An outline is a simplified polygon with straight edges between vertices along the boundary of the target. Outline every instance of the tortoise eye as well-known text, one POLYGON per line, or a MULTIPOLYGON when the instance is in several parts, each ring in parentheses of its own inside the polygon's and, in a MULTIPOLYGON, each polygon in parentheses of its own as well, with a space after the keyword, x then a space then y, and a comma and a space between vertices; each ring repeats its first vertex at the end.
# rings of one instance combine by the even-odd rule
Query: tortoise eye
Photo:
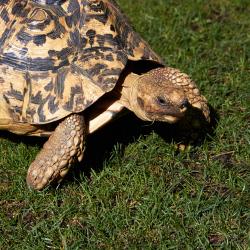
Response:
POLYGON ((166 106, 170 105, 169 101, 164 97, 163 96, 158 96, 156 99, 156 103, 157 101, 158 105, 162 106, 166 106))

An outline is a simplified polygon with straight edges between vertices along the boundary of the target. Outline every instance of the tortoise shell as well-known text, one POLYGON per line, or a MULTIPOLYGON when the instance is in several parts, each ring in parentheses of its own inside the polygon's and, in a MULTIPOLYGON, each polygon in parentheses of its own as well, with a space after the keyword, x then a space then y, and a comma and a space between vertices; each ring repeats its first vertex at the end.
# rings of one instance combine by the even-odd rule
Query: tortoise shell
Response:
POLYGON ((147 60, 161 62, 160 58, 154 53, 146 42, 133 30, 124 14, 119 9, 116 3, 110 0, 50 0, 2 0, 0 4, 0 106, 6 117, 16 122, 35 124, 46 124, 60 119, 72 113, 83 111, 106 93, 112 90, 115 86, 128 61, 147 60))

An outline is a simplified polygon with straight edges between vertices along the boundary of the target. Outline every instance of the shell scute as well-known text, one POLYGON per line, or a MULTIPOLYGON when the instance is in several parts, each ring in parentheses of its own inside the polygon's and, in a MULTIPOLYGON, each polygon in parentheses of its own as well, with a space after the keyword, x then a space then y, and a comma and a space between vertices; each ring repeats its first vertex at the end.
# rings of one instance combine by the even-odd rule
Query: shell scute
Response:
POLYGON ((0 4, 0 80, 0 103, 8 107, 10 118, 18 122, 25 122, 33 124, 42 124, 55 121, 75 112, 80 112, 84 110, 96 101, 104 94, 114 88, 122 72, 126 66, 128 60, 153 60, 161 63, 160 58, 152 51, 148 45, 133 29, 114 1, 106 0, 101 1, 91 0, 23 0, 17 2, 13 0, 2 0, 0 4))

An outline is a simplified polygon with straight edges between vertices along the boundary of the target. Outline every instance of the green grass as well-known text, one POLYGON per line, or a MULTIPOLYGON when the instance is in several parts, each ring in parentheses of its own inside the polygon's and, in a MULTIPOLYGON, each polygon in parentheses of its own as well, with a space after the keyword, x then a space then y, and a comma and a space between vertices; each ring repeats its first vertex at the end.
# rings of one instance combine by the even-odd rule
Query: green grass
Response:
POLYGON ((249 179, 250 159, 250 76, 249 72, 250 40, 249 1, 245 0, 200 1, 160 0, 118 0, 119 4, 130 19, 136 29, 162 57, 168 65, 179 68, 192 76, 217 114, 217 123, 212 134, 207 136, 200 146, 191 146, 189 150, 181 153, 176 152, 174 136, 170 136, 173 127, 156 124, 150 125, 140 122, 133 115, 123 118, 97 134, 89 138, 85 160, 73 169, 70 175, 59 188, 53 187, 41 192, 33 192, 28 189, 25 182, 27 168, 41 147, 44 140, 20 137, 1 132, 0 147, 0 249, 169 249, 249 249, 250 201, 249 179))

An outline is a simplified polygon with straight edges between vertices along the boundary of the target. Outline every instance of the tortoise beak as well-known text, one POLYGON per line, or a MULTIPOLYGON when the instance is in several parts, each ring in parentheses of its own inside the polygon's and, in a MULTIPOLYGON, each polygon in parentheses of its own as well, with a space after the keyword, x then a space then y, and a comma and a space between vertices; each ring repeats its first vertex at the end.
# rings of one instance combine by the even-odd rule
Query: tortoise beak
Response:
POLYGON ((181 111, 181 112, 185 112, 190 104, 189 103, 189 102, 187 98, 186 98, 182 101, 181 102, 179 107, 181 111))

